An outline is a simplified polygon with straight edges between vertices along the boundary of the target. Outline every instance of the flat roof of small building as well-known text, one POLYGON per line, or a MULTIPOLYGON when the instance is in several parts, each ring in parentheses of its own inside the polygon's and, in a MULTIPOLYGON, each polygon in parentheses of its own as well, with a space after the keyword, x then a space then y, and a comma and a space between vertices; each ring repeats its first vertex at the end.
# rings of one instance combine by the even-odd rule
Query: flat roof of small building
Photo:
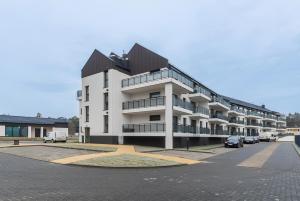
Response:
POLYGON ((0 115, 0 124, 7 124, 11 123, 12 124, 18 124, 37 125, 54 125, 58 124, 62 125, 63 124, 67 125, 68 124, 68 120, 65 118, 49 118, 31 117, 18 116, 4 115, 0 115))

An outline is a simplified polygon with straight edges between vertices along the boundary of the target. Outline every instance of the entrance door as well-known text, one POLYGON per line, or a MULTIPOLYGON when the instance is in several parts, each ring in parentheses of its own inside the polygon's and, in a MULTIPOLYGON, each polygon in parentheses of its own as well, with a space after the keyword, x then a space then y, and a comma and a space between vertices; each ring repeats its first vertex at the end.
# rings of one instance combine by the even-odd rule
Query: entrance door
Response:
POLYGON ((40 128, 35 128, 35 137, 38 138, 42 136, 40 136, 41 130, 40 128))
POLYGON ((90 142, 90 128, 89 127, 85 127, 85 142, 88 143, 90 142))
POLYGON ((192 132, 195 133, 196 133, 196 120, 192 120, 191 122, 192 132))

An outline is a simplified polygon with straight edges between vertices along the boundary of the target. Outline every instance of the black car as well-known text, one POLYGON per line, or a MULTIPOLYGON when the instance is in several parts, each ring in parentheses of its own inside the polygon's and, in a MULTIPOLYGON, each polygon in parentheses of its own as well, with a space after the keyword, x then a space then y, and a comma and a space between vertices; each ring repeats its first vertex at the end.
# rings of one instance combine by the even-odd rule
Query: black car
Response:
POLYGON ((242 137, 238 136, 232 136, 228 137, 224 144, 225 147, 236 147, 238 148, 243 147, 243 141, 242 137))

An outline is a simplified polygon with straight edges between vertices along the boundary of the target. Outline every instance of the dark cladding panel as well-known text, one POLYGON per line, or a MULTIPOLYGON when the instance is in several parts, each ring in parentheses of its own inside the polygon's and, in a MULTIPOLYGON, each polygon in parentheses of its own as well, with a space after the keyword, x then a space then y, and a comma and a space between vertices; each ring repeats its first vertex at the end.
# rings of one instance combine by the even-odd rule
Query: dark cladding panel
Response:
POLYGON ((165 58, 149 50, 138 44, 135 44, 132 48, 128 54, 129 63, 129 67, 132 75, 138 74, 155 70, 169 66, 168 65, 168 60, 165 58))
POLYGON ((87 62, 84 66, 82 70, 82 77, 85 77, 102 72, 103 72, 109 69, 115 69, 128 74, 126 71, 115 66, 114 62, 103 54, 97 50, 94 50, 94 51, 90 57, 87 62))

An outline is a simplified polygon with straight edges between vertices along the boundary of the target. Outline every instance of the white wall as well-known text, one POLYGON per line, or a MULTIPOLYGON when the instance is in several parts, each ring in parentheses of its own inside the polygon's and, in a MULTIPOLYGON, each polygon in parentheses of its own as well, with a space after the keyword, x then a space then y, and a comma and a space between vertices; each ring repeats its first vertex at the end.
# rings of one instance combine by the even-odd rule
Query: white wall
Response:
POLYGON ((5 126, 4 125, 0 125, 0 136, 5 136, 5 126))

